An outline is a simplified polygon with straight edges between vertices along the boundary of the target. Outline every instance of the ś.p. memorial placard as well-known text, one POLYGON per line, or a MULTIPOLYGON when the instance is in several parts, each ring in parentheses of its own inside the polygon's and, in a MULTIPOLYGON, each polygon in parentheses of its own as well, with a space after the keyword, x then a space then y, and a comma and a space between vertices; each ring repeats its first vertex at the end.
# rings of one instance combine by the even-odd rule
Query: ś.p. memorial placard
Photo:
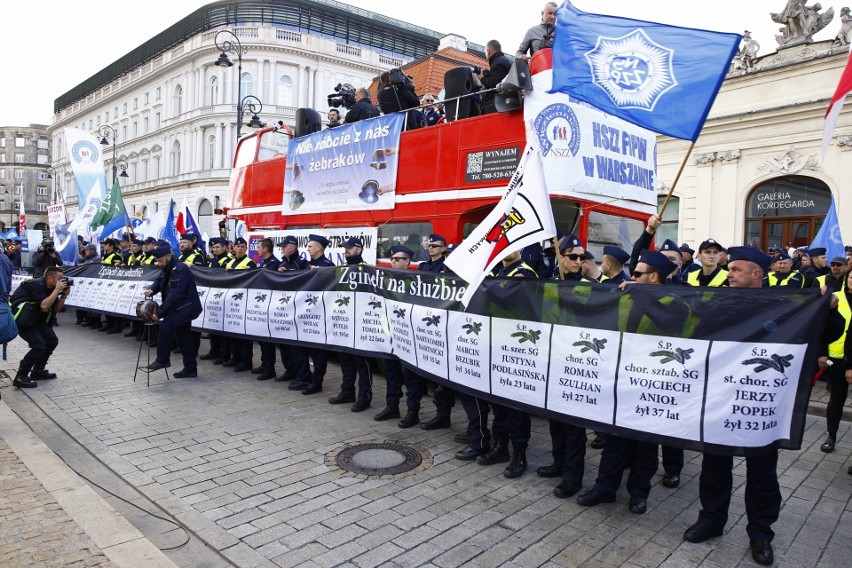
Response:
MULTIPOLYGON (((194 323, 195 329, 252 339, 325 348, 376 357, 396 357, 411 369, 451 388, 535 414, 629 437, 692 449, 741 454, 764 446, 799 449, 820 336, 828 313, 828 299, 815 291, 718 289, 633 285, 625 292, 603 285, 516 279, 487 279, 465 312, 459 302, 465 291, 463 280, 425 273, 354 266, 284 273, 263 270, 230 272, 193 268, 204 310, 194 323)), ((158 273, 158 268, 127 268, 92 265, 68 270, 76 285, 66 305, 128 316, 158 273)))

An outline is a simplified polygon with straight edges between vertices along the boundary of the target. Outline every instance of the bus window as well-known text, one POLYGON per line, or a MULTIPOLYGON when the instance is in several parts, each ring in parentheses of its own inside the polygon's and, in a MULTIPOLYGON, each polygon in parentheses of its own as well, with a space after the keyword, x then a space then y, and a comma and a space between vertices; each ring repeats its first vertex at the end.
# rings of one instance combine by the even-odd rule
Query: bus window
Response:
POLYGON ((261 134, 260 148, 257 160, 262 161, 267 160, 281 156, 286 156, 289 142, 289 135, 284 131, 268 131, 261 134))
POLYGON ((234 163, 234 168, 241 168, 250 164, 254 161, 258 140, 258 136, 252 135, 244 138, 240 141, 234 163))
POLYGON ((578 230, 581 208, 579 203, 573 200, 558 198, 551 198, 550 201, 557 229, 567 234, 579 234, 578 230))
POLYGON ((628 252, 632 252, 634 242, 636 241, 644 230, 644 221, 592 211, 589 214, 589 224, 587 248, 598 260, 602 257, 604 245, 616 246, 628 252))
POLYGON ((411 249, 415 254, 413 261, 424 261, 429 259, 428 253, 423 245, 428 242, 428 238, 432 231, 432 224, 428 221, 418 223, 387 223, 377 227, 377 236, 378 242, 377 259, 390 259, 389 248, 395 245, 404 245, 411 249))

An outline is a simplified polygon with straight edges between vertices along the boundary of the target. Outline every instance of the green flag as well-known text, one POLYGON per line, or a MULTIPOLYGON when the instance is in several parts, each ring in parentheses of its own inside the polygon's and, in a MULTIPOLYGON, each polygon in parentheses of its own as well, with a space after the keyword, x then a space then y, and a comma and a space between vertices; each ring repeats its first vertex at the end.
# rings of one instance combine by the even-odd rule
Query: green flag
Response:
POLYGON ((100 207, 93 217, 91 223, 93 229, 104 226, 105 228, 102 234, 107 235, 127 224, 127 217, 126 208, 122 198, 119 182, 116 180, 100 207))

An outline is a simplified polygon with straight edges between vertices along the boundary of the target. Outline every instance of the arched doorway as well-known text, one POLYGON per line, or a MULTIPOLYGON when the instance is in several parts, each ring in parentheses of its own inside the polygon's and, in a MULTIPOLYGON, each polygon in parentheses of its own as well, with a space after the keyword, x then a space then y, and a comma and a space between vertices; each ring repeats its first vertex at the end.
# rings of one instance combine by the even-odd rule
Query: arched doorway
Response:
POLYGON ((770 180, 759 185, 750 192, 746 202, 745 243, 756 246, 762 249, 786 247, 789 242, 795 247, 806 246, 812 242, 828 211, 831 203, 831 192, 828 186, 819 179, 803 176, 788 176, 770 180))
POLYGON ((211 202, 203 198, 199 204, 197 216, 199 227, 202 231, 210 235, 214 236, 218 235, 218 226, 214 228, 213 217, 213 208, 211 202))

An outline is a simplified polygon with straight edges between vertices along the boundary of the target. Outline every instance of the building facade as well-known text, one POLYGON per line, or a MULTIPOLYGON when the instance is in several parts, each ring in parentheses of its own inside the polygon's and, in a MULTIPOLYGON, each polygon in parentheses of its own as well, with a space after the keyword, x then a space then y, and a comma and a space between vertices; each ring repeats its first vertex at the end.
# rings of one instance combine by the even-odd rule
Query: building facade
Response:
MULTIPOLYGON (((217 233, 220 216, 213 213, 226 204, 228 180, 237 139, 236 106, 250 94, 261 101, 260 119, 268 125, 280 120, 294 126, 296 108, 313 107, 324 116, 328 106, 327 98, 340 83, 367 87, 378 74, 436 51, 442 37, 439 33, 330 0, 216 2, 198 10, 55 100, 53 123, 48 130, 53 147, 51 160, 72 213, 76 208, 76 196, 62 128, 81 128, 101 136, 106 125, 105 166, 109 172, 115 159, 128 176, 119 178, 129 214, 147 216, 168 206, 170 198, 179 204, 186 198, 202 230, 212 236, 217 233), (221 53, 224 39, 242 48, 241 62, 234 52, 227 53, 234 66, 224 67, 215 64, 221 53)), ((246 112, 244 124, 254 113, 246 112)))
POLYGON ((9 126, 0 128, 0 226, 4 232, 11 227, 18 229, 20 204, 23 200, 26 216, 27 229, 47 229, 47 208, 52 198, 53 179, 48 170, 50 166, 50 142, 47 125, 32 124, 26 127, 9 126))
MULTIPOLYGON (((820 160, 825 113, 848 58, 849 46, 836 46, 832 40, 786 48, 754 59, 748 69, 734 67, 724 82, 701 133, 690 155, 664 216, 666 222, 660 234, 694 246, 710 236, 725 245, 753 244, 761 248, 810 245, 834 198, 845 243, 852 243, 852 199, 845 195, 852 178, 852 104, 842 112, 824 160, 820 160)), ((689 149, 688 142, 660 136, 658 142, 661 203, 689 149)))

